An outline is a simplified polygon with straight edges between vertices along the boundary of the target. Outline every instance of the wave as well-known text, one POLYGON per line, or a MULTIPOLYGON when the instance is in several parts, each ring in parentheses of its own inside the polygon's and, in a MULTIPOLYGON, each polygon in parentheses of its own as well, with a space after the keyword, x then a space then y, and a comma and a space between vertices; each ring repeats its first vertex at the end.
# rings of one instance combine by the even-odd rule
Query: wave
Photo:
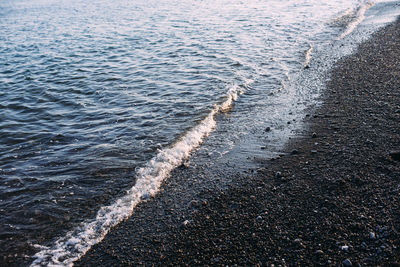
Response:
POLYGON ((98 243, 103 239, 110 229, 131 216, 135 208, 140 202, 148 200, 150 197, 155 196, 160 189, 161 185, 169 175, 173 169, 181 165, 190 155, 191 151, 199 147, 205 137, 211 133, 216 125, 215 115, 229 110, 237 99, 239 94, 243 93, 243 88, 245 88, 253 81, 249 81, 242 86, 236 85, 229 89, 224 102, 215 106, 207 116, 199 124, 188 131, 172 146, 159 151, 157 155, 152 159, 143 167, 138 170, 137 175, 137 182, 124 196, 116 200, 113 204, 103 207, 98 211, 95 219, 84 223, 57 240, 52 247, 48 247, 37 245, 35 246, 42 249, 33 256, 34 260, 31 266, 41 266, 45 265, 56 266, 72 266, 74 262, 84 255, 92 246, 98 243))
POLYGON ((336 22, 343 21, 345 21, 347 25, 345 30, 336 40, 340 40, 344 38, 353 32, 356 28, 365 18, 365 14, 368 9, 374 5, 375 4, 371 1, 366 1, 361 4, 355 9, 350 9, 346 11, 345 12, 336 22))

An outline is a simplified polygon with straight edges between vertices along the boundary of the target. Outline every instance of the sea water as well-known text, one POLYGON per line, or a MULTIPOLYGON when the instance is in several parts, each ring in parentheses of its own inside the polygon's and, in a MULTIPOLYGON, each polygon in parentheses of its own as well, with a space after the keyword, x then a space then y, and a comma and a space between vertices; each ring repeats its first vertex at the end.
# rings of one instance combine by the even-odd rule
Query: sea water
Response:
MULTIPOLYGON (((344 0, 293 0, 287 1, 265 0, 180 0, 97 0, 93 1, 71 0, 5 0, 0 3, 0 252, 0 264, 71 264, 101 239, 114 226, 131 215, 138 203, 156 195, 173 169, 189 162, 243 171, 247 168, 257 166, 257 158, 264 159, 277 153, 293 131, 299 127, 305 110, 316 103, 324 84, 306 73, 314 68, 312 56, 336 54, 329 50, 336 43, 349 37, 362 22, 372 17, 382 25, 397 15, 396 2, 344 0), (316 81, 308 86, 304 81, 316 81)), ((373 29, 375 24, 371 22, 366 28, 373 29)))

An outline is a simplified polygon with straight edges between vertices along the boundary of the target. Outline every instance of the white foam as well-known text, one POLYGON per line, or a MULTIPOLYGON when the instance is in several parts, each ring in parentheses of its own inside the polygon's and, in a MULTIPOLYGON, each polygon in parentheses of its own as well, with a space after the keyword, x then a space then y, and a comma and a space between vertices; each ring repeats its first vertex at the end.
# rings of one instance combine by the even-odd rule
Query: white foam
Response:
POLYGON ((306 52, 305 55, 305 60, 303 66, 305 67, 309 67, 309 65, 311 61, 312 57, 312 54, 313 48, 311 44, 309 48, 306 52))
MULTIPOLYGON (((339 40, 340 40, 344 38, 353 32, 357 27, 365 18, 365 14, 366 12, 374 3, 370 1, 366 1, 360 5, 356 11, 355 18, 347 25, 346 30, 336 39, 339 40)), ((348 16, 349 11, 346 11, 346 16, 348 16)))
MULTIPOLYGON (((182 164, 185 159, 189 157, 191 151, 199 147, 203 140, 216 127, 215 115, 220 112, 224 112, 230 109, 233 103, 242 91, 241 86, 233 86, 227 93, 226 99, 223 103, 216 105, 206 118, 201 121, 198 125, 191 129, 174 144, 170 147, 159 151, 157 155, 147 163, 145 167, 139 169, 137 173, 137 182, 123 197, 118 199, 111 205, 102 207, 98 212, 95 219, 84 223, 79 227, 67 233, 66 236, 59 238, 52 247, 35 246, 42 249, 34 255, 35 260, 30 266, 72 266, 74 262, 84 255, 94 244, 98 243, 103 239, 110 229, 131 216, 137 204, 156 194, 159 190, 162 183, 168 176, 173 169, 182 164)), ((249 85, 247 81, 244 86, 249 85)))

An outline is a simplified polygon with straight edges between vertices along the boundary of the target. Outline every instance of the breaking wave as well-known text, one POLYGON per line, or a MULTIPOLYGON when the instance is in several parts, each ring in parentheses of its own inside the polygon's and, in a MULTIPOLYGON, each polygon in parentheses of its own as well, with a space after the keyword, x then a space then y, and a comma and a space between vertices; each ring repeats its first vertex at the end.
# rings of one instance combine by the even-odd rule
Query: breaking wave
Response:
MULTIPOLYGON (((82 256, 95 244, 99 243, 111 229, 122 221, 130 217, 138 203, 144 201, 157 194, 162 184, 174 168, 179 166, 190 156, 190 152, 199 147, 205 137, 209 135, 216 126, 215 115, 229 110, 239 94, 243 93, 243 87, 238 85, 232 87, 227 93, 226 98, 224 102, 215 106, 207 116, 199 124, 188 131, 174 144, 170 147, 160 150, 157 155, 144 166, 137 171, 137 182, 124 196, 116 200, 113 204, 100 208, 95 219, 84 223, 57 240, 52 247, 38 246, 42 249, 34 255, 35 259, 31 266, 39 266, 43 265, 56 266, 60 265, 65 266, 72 266, 73 262, 77 260, 82 256)), ((248 86, 253 81, 249 81, 244 87, 248 86)))
POLYGON ((353 32, 357 27, 365 18, 365 14, 366 12, 374 3, 370 1, 366 1, 361 4, 355 9, 350 9, 345 12, 337 21, 337 22, 341 21, 345 21, 347 25, 345 30, 336 40, 340 40, 344 38, 353 32))

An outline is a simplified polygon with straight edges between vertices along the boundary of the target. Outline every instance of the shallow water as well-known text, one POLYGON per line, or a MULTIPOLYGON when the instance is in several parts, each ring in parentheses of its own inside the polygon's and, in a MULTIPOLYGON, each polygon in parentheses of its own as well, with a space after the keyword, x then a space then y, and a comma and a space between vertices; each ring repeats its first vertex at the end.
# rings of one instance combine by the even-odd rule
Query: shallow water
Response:
POLYGON ((239 0, 199 1, 84 1, 17 1, 0 2, 0 164, 1 216, 0 245, 4 262, 27 260, 39 250, 39 260, 48 263, 49 257, 59 253, 65 259, 78 257, 94 243, 99 241, 109 228, 128 216, 138 202, 156 193, 169 172, 189 158, 192 151, 201 147, 198 156, 230 153, 238 164, 251 155, 262 157, 273 153, 288 137, 303 110, 312 104, 318 94, 313 88, 296 89, 291 80, 303 69, 313 48, 350 34, 370 5, 362 1, 279 1, 253 0, 244 2, 239 0), (258 145, 261 134, 267 126, 274 129, 262 150, 258 145), (205 146, 200 146, 208 135, 205 146))

